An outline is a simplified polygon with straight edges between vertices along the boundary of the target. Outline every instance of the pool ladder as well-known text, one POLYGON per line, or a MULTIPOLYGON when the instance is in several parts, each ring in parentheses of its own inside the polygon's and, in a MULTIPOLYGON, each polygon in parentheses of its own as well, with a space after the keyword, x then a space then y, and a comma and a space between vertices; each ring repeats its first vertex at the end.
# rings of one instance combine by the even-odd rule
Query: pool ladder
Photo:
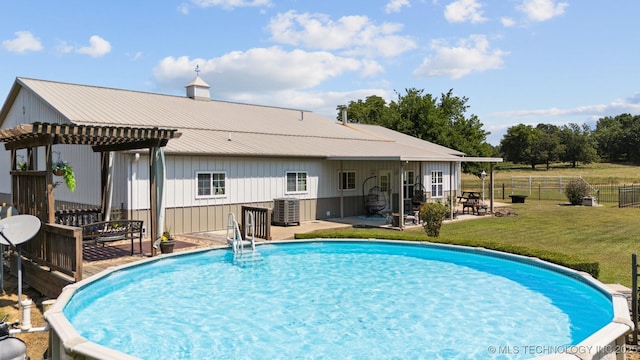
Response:
POLYGON ((253 214, 248 212, 249 217, 246 217, 247 224, 245 224, 245 233, 243 237, 233 213, 228 214, 227 232, 226 236, 228 245, 232 247, 234 254, 243 253, 245 245, 251 245, 252 251, 255 251, 255 224, 253 214))

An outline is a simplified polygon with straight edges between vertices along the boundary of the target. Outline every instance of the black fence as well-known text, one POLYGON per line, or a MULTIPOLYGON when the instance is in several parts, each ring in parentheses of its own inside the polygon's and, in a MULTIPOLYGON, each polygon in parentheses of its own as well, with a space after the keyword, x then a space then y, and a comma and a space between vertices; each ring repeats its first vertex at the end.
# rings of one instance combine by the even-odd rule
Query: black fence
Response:
POLYGON ((640 207, 640 185, 631 185, 629 186, 623 186, 619 188, 618 197, 618 201, 619 207, 640 207))
MULTIPOLYGON (((496 183, 494 189, 494 198, 498 201, 502 200, 511 201, 509 195, 527 195, 529 200, 547 200, 568 201, 563 189, 566 183, 558 183, 552 184, 546 183, 530 184, 521 187, 515 186, 511 183, 496 183)), ((640 185, 614 184, 607 184, 593 185, 589 185, 589 196, 593 197, 598 203, 617 203, 619 207, 640 207, 640 185)), ((482 191, 482 182, 474 180, 472 181, 462 181, 462 187, 463 191, 482 191)), ((485 182, 484 194, 487 199, 489 195, 489 188, 485 182)))

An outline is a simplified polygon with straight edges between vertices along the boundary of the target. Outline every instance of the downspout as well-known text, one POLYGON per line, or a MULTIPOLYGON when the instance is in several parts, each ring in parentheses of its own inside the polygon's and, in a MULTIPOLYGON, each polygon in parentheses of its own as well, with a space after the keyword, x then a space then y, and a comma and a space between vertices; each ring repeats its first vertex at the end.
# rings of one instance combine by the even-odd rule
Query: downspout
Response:
POLYGON ((113 152, 111 151, 107 153, 106 179, 105 190, 104 199, 105 197, 104 217, 103 221, 110 221, 110 217, 112 208, 113 186, 113 174, 114 170, 113 165, 113 152))
POLYGON ((399 176, 399 205, 398 203, 399 211, 399 225, 400 229, 404 229, 405 226, 404 221, 404 162, 400 161, 399 176))
POLYGON ((341 160, 340 163, 340 175, 339 179, 340 185, 339 183, 340 195, 340 218, 344 218, 344 202, 343 204, 344 199, 343 197, 344 187, 342 183, 342 181, 344 174, 343 160, 341 160))
POLYGON ((450 163, 450 174, 449 178, 450 178, 449 199, 450 199, 449 203, 450 211, 450 215, 449 219, 453 220, 454 208, 454 191, 453 193, 454 185, 454 164, 452 160, 450 163))

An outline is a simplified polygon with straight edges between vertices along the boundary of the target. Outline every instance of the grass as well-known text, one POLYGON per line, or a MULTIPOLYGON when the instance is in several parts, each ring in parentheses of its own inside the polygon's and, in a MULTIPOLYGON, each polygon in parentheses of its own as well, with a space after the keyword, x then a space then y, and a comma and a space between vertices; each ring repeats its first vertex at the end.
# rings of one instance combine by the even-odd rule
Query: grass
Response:
POLYGON ((561 204, 557 201, 539 201, 535 200, 520 204, 510 204, 510 207, 518 216, 488 217, 472 221, 461 221, 444 224, 438 239, 428 238, 422 229, 399 231, 384 229, 371 229, 351 228, 314 232, 312 236, 334 238, 393 238, 401 240, 424 241, 434 241, 448 243, 464 243, 470 239, 479 246, 506 248, 512 247, 529 249, 533 253, 541 251, 564 254, 577 257, 584 260, 598 262, 600 267, 599 280, 604 283, 618 283, 631 287, 631 254, 638 251, 638 234, 640 234, 640 209, 628 209, 611 206, 588 207, 578 206, 569 206, 567 202, 561 204))

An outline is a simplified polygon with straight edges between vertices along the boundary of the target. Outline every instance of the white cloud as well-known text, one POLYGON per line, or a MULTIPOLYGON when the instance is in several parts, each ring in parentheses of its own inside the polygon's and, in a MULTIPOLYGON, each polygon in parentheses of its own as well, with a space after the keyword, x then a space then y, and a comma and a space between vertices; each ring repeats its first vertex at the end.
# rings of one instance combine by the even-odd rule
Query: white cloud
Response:
POLYGON ((73 52, 74 48, 65 41, 58 41, 55 48, 56 52, 60 54, 67 54, 73 52))
POLYGON ((136 61, 143 57, 143 53, 140 51, 133 53, 125 53, 126 56, 130 58, 134 61, 136 61))
POLYGON ((389 95, 386 91, 379 89, 359 89, 359 90, 347 92, 313 92, 294 90, 286 90, 269 93, 264 93, 254 94, 238 101, 251 103, 264 104, 289 108, 310 110, 316 113, 332 119, 336 118, 337 112, 336 107, 339 105, 345 105, 350 101, 357 99, 364 99, 369 96, 376 95, 387 99, 389 95))
POLYGON ((195 75, 193 71, 197 64, 201 71, 200 76, 206 79, 210 79, 214 91, 221 91, 229 96, 233 96, 245 92, 259 92, 310 88, 316 86, 330 78, 334 78, 346 72, 353 72, 361 70, 365 65, 354 59, 339 57, 327 52, 306 52, 301 50, 285 51, 277 47, 269 48, 256 48, 245 51, 235 51, 224 55, 220 57, 207 60, 199 59, 190 59, 184 56, 179 58, 169 57, 163 59, 154 70, 154 77, 159 84, 172 88, 182 87, 195 75))
POLYGON ((90 56, 95 58, 104 56, 111 51, 111 44, 107 41, 101 37, 97 35, 90 36, 90 46, 82 47, 76 50, 76 52, 82 54, 86 54, 90 56))
POLYGON ((411 5, 409 1, 410 0, 390 0, 385 7, 385 12, 388 13, 396 13, 401 11, 402 7, 408 7, 411 5))
POLYGON ((553 108, 533 110, 522 110, 499 112, 491 114, 491 116, 507 118, 542 117, 581 116, 589 116, 595 118, 607 116, 615 116, 624 113, 629 113, 633 115, 640 115, 640 93, 627 98, 616 99, 608 104, 602 104, 588 105, 571 108, 561 109, 553 107, 553 108))
POLYGON ((436 40, 432 42, 432 47, 436 52, 435 56, 425 59, 421 65, 412 74, 417 77, 426 77, 447 76, 454 79, 460 78, 473 72, 480 72, 488 70, 501 68, 503 64, 503 59, 509 53, 501 50, 491 50, 488 39, 483 35, 471 35, 469 38, 460 40, 457 46, 451 47, 445 42, 436 40))
MULTIPOLYGON (((194 5, 201 8, 214 7, 220 7, 226 9, 232 9, 238 7, 256 7, 271 6, 272 4, 271 0, 190 0, 194 5)), ((184 5, 181 10, 185 11, 184 5)))
POLYGON ((547 123, 559 126, 565 125, 569 123, 586 124, 592 126, 601 118, 608 116, 615 116, 626 113, 633 115, 640 115, 640 93, 627 98, 615 99, 609 103, 603 104, 585 105, 572 108, 561 108, 553 107, 544 109, 530 110, 519 110, 496 112, 491 113, 483 117, 485 126, 492 133, 488 138, 488 142, 494 145, 499 144, 507 129, 519 123, 535 126, 540 123, 547 123), (487 117, 491 120, 486 121, 487 117))
POLYGON ((284 44, 296 46, 303 46, 307 48, 333 51, 339 50, 349 55, 357 55, 393 57, 401 54, 416 47, 416 43, 408 37, 396 35, 402 28, 402 24, 385 23, 381 25, 374 25, 367 16, 348 16, 342 17, 336 21, 331 20, 329 16, 321 14, 299 14, 294 11, 279 14, 270 21, 268 28, 271 33, 271 40, 284 44))
POLYGON ((384 69, 378 62, 374 61, 367 60, 363 60, 362 62, 363 64, 363 68, 360 75, 368 77, 376 75, 384 72, 384 69))
POLYGON ((476 23, 483 22, 487 20, 482 14, 481 10, 482 6, 477 0, 457 0, 446 6, 444 15, 447 21, 457 23, 467 22, 476 23))
POLYGON ((500 19, 501 22, 504 27, 511 27, 515 26, 516 22, 512 18, 506 17, 504 17, 500 19))
POLYGON ((563 2, 558 2, 555 0, 524 0, 521 5, 516 8, 525 14, 530 20, 537 21, 546 21, 563 14, 569 3, 563 2))
POLYGON ((14 33, 17 37, 12 40, 6 40, 2 42, 3 47, 10 52, 20 53, 24 53, 30 51, 41 51, 43 47, 39 39, 35 38, 29 31, 18 31, 14 33))
POLYGON ((185 3, 181 3, 177 8, 178 12, 182 13, 182 14, 186 15, 189 13, 190 7, 189 9, 189 4, 185 3))
POLYGON ((218 99, 291 108, 308 109, 328 117, 335 118, 337 104, 345 104, 350 100, 364 98, 373 94, 386 97, 388 92, 378 89, 362 89, 351 92, 324 92, 311 90, 326 81, 348 72, 373 73, 381 71, 377 63, 368 61, 362 62, 353 59, 338 57, 326 52, 285 51, 277 47, 232 52, 216 58, 208 59, 190 58, 186 56, 178 57, 166 57, 157 64, 153 71, 153 77, 160 88, 173 91, 182 95, 184 91, 184 86, 195 77, 194 69, 199 66, 201 77, 211 85, 212 98, 218 99))

